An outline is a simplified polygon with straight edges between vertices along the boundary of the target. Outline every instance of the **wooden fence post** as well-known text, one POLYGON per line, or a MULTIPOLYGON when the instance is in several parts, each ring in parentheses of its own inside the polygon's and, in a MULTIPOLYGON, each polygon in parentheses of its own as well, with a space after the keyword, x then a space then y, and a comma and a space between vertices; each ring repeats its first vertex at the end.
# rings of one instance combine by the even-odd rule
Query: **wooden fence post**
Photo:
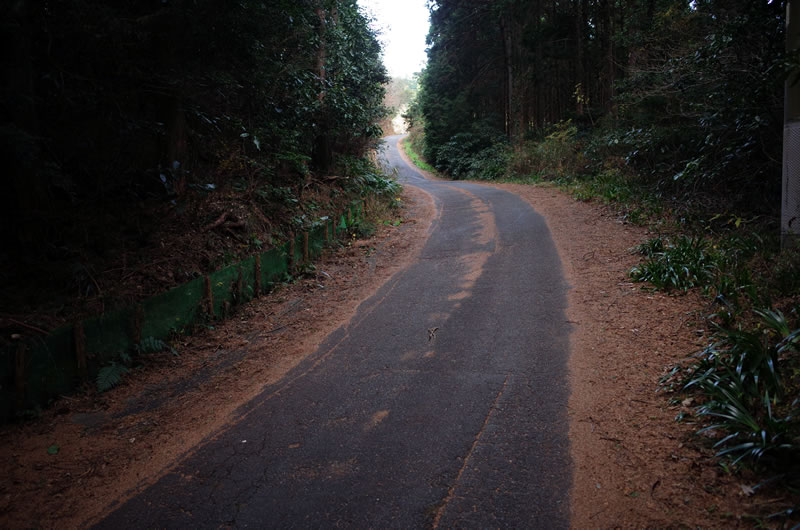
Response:
POLYGON ((77 321, 73 327, 73 334, 75 353, 76 362, 79 375, 82 381, 85 382, 88 380, 88 368, 85 333, 84 326, 82 321, 77 321))
POLYGON ((137 304, 134 308, 130 323, 130 337, 133 344, 137 345, 141 344, 143 331, 144 319, 144 308, 142 304, 137 304))
POLYGON ((21 340, 17 346, 15 357, 15 377, 16 411, 21 412, 25 409, 26 403, 26 375, 27 355, 26 346, 21 340))
POLYGON ((234 290, 232 298, 236 306, 244 302, 243 298, 244 294, 243 289, 243 276, 242 269, 243 268, 239 267, 237 279, 233 285, 234 290))
POLYGON ((210 320, 214 318, 214 306, 213 293, 211 281, 210 276, 206 275, 205 278, 205 311, 210 320))
POLYGON ((261 259, 261 253, 256 255, 254 270, 255 279, 254 288, 254 297, 258 298, 261 296, 262 282, 261 259))

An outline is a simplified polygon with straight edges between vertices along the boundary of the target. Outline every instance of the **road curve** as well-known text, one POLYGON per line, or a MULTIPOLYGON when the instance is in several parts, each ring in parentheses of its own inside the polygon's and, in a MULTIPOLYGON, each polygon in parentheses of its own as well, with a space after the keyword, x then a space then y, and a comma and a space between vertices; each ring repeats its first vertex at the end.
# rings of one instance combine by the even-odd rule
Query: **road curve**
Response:
POLYGON ((397 151, 398 136, 387 139, 385 158, 405 185, 417 186, 434 197, 438 213, 427 242, 417 261, 391 278, 376 294, 361 304, 355 318, 326 339, 319 349, 241 410, 240 419, 204 443, 157 482, 122 505, 96 526, 100 528, 203 528, 234 527, 272 528, 341 527, 370 528, 565 528, 569 526, 569 491, 571 476, 567 430, 567 367, 569 325, 565 318, 566 288, 559 259, 544 220, 525 202, 514 194, 473 183, 429 181, 403 162, 397 151))

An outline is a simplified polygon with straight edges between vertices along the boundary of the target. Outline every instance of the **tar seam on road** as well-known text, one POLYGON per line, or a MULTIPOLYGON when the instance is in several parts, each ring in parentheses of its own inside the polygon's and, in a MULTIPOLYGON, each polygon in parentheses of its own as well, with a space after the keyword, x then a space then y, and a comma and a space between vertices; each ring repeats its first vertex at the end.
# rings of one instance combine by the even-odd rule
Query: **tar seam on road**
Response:
POLYGON ((442 502, 437 512, 432 525, 432 529, 437 529, 450 501, 455 497, 455 491, 459 484, 460 480, 470 461, 473 453, 480 441, 493 414, 498 407, 498 404, 508 384, 510 374, 507 374, 502 386, 494 400, 489 410, 482 426, 476 435, 474 440, 469 450, 466 455, 453 483, 449 489, 447 495, 442 502))
MULTIPOLYGON (((398 271, 389 279, 387 283, 392 282, 386 293, 382 296, 372 305, 364 309, 364 314, 359 316, 359 310, 351 321, 346 326, 344 335, 324 353, 314 360, 310 366, 302 372, 291 378, 282 385, 265 396, 257 402, 253 401, 255 405, 259 405, 268 401, 311 373, 321 364, 329 359, 350 336, 350 330, 356 327, 380 305, 386 297, 393 292, 399 281, 400 275, 408 269, 405 268, 398 271), (355 322, 352 321, 358 318, 355 322)), ((226 431, 246 418, 257 406, 253 406, 234 419, 229 420, 229 423, 218 432, 213 435, 216 436, 226 431)))
MULTIPOLYGON (((329 359, 342 343, 349 338, 351 329, 357 326, 363 320, 395 289, 400 277, 407 269, 407 267, 396 272, 384 285, 391 283, 386 293, 374 304, 365 309, 362 316, 358 310, 351 320, 346 326, 344 335, 324 353, 314 360, 311 366, 282 384, 261 398, 254 398, 245 410, 234 411, 223 426, 206 437, 205 442, 219 437, 244 420, 260 405, 280 395, 298 381, 306 377, 322 363, 329 359)), ((134 485, 125 496, 126 500, 122 502, 115 501, 101 518, 102 520, 130 499, 154 484, 174 470, 194 455, 202 444, 186 451, 170 464, 166 466, 155 475, 147 478, 134 485)))

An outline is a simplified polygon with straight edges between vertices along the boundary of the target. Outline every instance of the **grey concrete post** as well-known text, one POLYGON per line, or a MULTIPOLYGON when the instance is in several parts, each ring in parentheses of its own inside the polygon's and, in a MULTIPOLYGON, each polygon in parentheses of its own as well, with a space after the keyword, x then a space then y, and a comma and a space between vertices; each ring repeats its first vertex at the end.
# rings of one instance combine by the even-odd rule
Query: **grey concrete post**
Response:
MULTIPOLYGON (((781 232, 781 243, 783 248, 797 245, 800 240, 800 72, 790 72, 785 84, 784 144, 783 157, 781 232)), ((789 0, 787 4, 786 21, 786 51, 790 52, 800 48, 800 0, 789 0)))

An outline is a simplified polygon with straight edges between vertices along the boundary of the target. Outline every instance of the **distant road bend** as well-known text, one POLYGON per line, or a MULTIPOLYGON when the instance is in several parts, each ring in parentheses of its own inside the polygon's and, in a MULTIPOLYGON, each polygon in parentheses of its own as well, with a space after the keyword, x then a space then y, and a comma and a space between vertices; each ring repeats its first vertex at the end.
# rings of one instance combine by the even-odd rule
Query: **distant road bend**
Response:
POLYGON ((338 527, 365 528, 568 528, 571 469, 567 431, 567 363, 569 326, 565 318, 566 288, 558 256, 544 220, 524 201, 512 193, 473 183, 430 181, 403 162, 397 151, 398 137, 390 137, 385 157, 405 185, 417 186, 434 197, 438 213, 428 240, 417 261, 398 273, 361 306, 351 323, 330 335, 319 349, 245 407, 242 419, 211 438, 165 476, 111 513, 97 528, 207 528, 230 527, 275 528, 338 527))

